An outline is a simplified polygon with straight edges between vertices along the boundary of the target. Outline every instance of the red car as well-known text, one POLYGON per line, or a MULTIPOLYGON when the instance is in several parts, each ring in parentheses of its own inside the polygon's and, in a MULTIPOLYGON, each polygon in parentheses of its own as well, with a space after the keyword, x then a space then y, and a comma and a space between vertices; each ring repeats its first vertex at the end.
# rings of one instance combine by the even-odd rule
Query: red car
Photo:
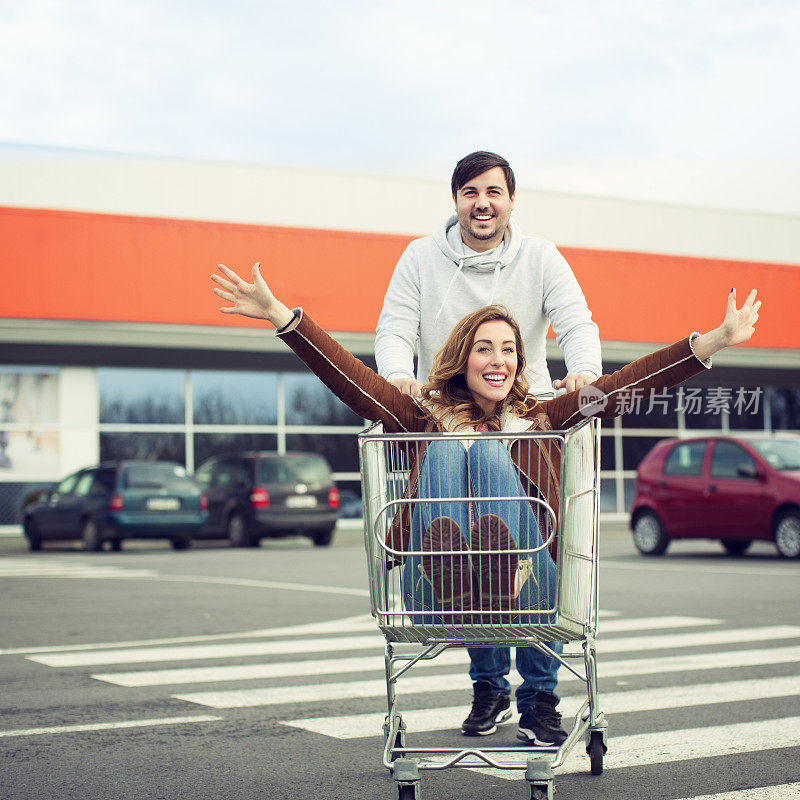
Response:
POLYGON ((691 538, 719 539, 726 550, 733 555, 744 553, 753 540, 773 540, 780 555, 787 558, 800 558, 800 437, 764 435, 744 438, 730 436, 663 440, 652 449, 639 465, 630 522, 635 546, 643 555, 662 555, 672 539, 691 538))

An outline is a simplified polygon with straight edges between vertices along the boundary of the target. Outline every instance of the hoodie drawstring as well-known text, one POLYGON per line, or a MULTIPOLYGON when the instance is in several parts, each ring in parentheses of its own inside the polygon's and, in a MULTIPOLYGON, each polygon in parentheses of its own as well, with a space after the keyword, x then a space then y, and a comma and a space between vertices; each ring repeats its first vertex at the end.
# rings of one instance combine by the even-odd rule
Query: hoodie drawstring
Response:
MULTIPOLYGON (((461 257, 458 262, 458 266, 451 278, 438 311, 433 322, 437 323, 445 307, 452 288, 456 280, 461 273, 464 265, 464 261, 469 257, 461 257)), ((495 264, 492 287, 488 300, 486 304, 493 305, 495 295, 499 281, 502 264, 499 258, 495 264)))
POLYGON ((447 299, 451 289, 456 279, 460 273, 465 259, 463 257, 459 259, 457 270, 455 270, 446 290, 442 303, 435 317, 434 323, 438 322, 440 316, 446 304, 447 299))
POLYGON ((495 294, 499 280, 501 264, 502 263, 498 260, 495 267, 493 282, 492 286, 491 291, 487 305, 492 305, 494 301, 495 294))

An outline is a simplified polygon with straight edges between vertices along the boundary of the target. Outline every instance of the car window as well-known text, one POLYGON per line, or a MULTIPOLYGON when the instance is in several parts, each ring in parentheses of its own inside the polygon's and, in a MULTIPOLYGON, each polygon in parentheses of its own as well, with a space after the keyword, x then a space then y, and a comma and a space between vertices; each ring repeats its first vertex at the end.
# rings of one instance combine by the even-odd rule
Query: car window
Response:
POLYGON ((89 493, 95 478, 95 470, 89 470, 80 475, 76 483, 74 490, 74 495, 81 497, 87 496, 89 493))
POLYGON ((776 439, 774 440, 754 440, 749 442, 773 468, 781 471, 794 470, 800 470, 800 441, 785 439, 776 439))
POLYGON ((702 442, 688 442, 676 445, 666 458, 663 471, 665 475, 682 476, 701 476, 702 468, 707 442, 702 442))
POLYGON ((242 486, 248 484, 248 471, 245 462, 241 460, 229 460, 217 462, 214 472, 214 485, 222 488, 242 486))
POLYGON ((715 443, 711 465, 711 476, 717 478, 745 479, 754 476, 756 472, 756 466, 752 457, 740 446, 732 442, 719 441, 715 443))
POLYGON ((195 475, 195 480, 203 486, 208 486, 212 480, 212 472, 214 464, 213 463, 206 463, 196 470, 195 475))
POLYGON ((127 466, 124 471, 122 484, 125 488, 132 489, 170 488, 174 489, 187 488, 194 485, 182 465, 154 462, 153 463, 127 466))
POLYGON ((109 492, 114 490, 116 482, 116 472, 112 469, 100 469, 96 471, 92 492, 109 492))
POLYGON ((69 495, 73 490, 81 473, 75 473, 68 476, 61 481, 55 491, 60 495, 69 495))
POLYGON ((318 456, 292 456, 285 458, 273 458, 261 459, 259 463, 259 480, 266 483, 325 483, 331 480, 330 470, 325 460, 318 456))

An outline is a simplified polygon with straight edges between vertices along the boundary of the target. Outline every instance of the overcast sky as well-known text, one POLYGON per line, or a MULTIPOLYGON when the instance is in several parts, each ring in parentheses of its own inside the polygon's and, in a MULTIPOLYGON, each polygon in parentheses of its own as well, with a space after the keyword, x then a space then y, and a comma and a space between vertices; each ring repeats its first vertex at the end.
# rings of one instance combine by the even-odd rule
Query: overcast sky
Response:
POLYGON ((274 2, 270 0, 0 0, 0 142, 416 176, 447 181, 456 159, 475 149, 492 149, 510 158, 521 186, 800 214, 800 2, 796 0, 576 0, 352 2, 274 2))

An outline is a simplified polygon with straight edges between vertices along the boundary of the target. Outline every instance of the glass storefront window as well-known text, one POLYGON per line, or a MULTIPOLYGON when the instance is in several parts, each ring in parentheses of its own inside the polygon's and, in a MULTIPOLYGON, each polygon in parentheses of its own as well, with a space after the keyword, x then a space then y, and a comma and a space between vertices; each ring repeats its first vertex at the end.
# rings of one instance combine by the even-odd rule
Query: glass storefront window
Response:
POLYGON ((625 470, 636 470, 643 459, 650 451, 663 437, 625 436, 622 441, 623 463, 620 467, 625 470))
POLYGON ((197 370, 192 372, 193 390, 194 424, 275 424, 277 420, 277 373, 197 370))
POLYGON ((309 373, 285 373, 283 379, 285 395, 286 423, 290 425, 332 425, 355 426, 363 425, 363 419, 359 417, 333 395, 316 376, 309 373))
POLYGON ((195 464, 199 467, 204 461, 212 456, 235 452, 265 450, 277 451, 277 434, 227 433, 221 433, 203 433, 194 435, 194 446, 195 464))
POLYGON ((616 469, 615 452, 615 437, 613 429, 609 426, 606 430, 601 429, 601 470, 608 471, 612 471, 616 469))
POLYGON ((631 396, 626 402, 629 411, 621 417, 623 428, 644 428, 673 429, 677 427, 678 421, 678 394, 674 388, 663 392, 650 394, 643 391, 631 396))
POLYGON ((705 387, 681 386, 676 390, 681 402, 681 406, 684 410, 684 422, 687 430, 721 430, 723 416, 722 409, 727 396, 726 392, 721 392, 715 387, 705 387))
POLYGON ((160 460, 173 461, 185 465, 185 438, 183 433, 134 432, 122 433, 100 432, 100 461, 121 460, 160 460))
POLYGON ((770 402, 772 426, 774 430, 800 430, 800 388, 770 388, 770 402))
POLYGON ((184 423, 185 370, 97 368, 97 377, 99 392, 101 423, 184 423))
POLYGON ((354 433, 321 435, 313 434, 287 434, 286 443, 287 450, 317 453, 325 457, 330 464, 334 472, 359 472, 357 437, 354 433))

